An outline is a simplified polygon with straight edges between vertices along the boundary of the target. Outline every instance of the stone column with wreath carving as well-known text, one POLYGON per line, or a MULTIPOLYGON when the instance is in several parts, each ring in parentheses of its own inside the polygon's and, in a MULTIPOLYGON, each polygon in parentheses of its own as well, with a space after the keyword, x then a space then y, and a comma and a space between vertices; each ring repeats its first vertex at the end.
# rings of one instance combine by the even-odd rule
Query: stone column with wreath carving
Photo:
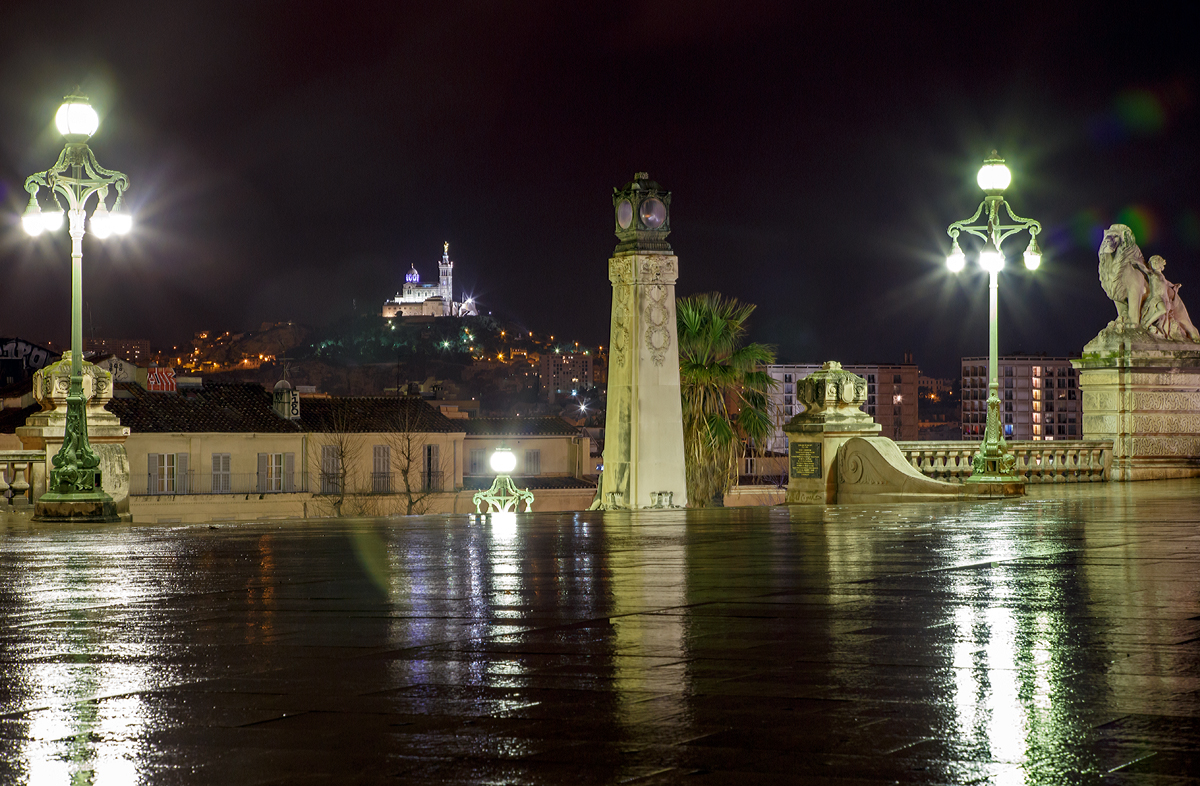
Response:
POLYGON ((670 194, 641 172, 622 189, 614 189, 616 233, 620 241, 607 267, 613 293, 608 363, 608 390, 601 500, 604 509, 635 509, 681 507, 687 505, 675 306, 675 285, 678 275, 678 260, 668 243, 670 194))

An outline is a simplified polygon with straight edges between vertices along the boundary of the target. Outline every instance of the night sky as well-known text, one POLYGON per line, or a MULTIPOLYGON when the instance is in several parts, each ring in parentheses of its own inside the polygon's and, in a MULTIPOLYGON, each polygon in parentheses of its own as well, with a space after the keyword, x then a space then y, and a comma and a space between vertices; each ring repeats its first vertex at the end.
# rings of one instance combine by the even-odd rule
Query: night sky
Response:
POLYGON ((1133 225, 1146 256, 1159 252, 1194 314, 1200 307, 1200 201, 1196 11, 1161 15, 1145 4, 839 4, 692 2, 298 3, 57 3, 8 1, 0 9, 0 334, 66 343, 69 330, 69 242, 65 231, 34 241, 20 231, 24 177, 53 164, 62 143, 51 122, 62 96, 80 84, 102 116, 91 145, 101 164, 129 174, 136 230, 124 241, 85 239, 85 333, 170 346, 203 329, 244 330, 278 319, 321 325, 357 310, 378 311, 413 263, 428 281, 448 240, 457 284, 496 315, 569 340, 607 344, 610 295, 605 263, 613 248, 611 191, 644 170, 673 192, 671 242, 680 259, 679 294, 716 290, 758 305, 752 332, 790 361, 898 362, 907 351, 929 373, 952 375, 962 355, 987 354, 986 276, 972 263, 957 280, 944 271, 947 223, 970 216, 981 199, 974 173, 992 147, 1007 159, 1015 181, 1007 193, 1016 212, 1043 222, 1044 265, 1034 276, 1018 262, 1028 236, 1013 238, 1001 284, 1001 350, 1073 355, 1116 314, 1097 282, 1096 253, 1100 230, 1118 219, 1133 225))

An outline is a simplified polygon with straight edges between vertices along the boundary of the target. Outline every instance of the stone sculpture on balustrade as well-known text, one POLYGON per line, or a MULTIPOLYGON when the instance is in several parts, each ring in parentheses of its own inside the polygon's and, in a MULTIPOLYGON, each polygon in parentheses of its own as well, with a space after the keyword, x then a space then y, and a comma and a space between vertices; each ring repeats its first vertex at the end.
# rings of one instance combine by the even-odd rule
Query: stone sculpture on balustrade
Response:
POLYGON ((1180 295, 1180 286, 1165 278, 1165 259, 1156 255, 1146 262, 1132 230, 1124 224, 1114 224, 1104 233, 1098 252, 1100 285, 1115 304, 1118 315, 1085 346, 1081 359, 1073 362, 1079 373, 1083 412, 1084 438, 1113 440, 1112 479, 1131 480, 1200 476, 1200 336, 1180 295))

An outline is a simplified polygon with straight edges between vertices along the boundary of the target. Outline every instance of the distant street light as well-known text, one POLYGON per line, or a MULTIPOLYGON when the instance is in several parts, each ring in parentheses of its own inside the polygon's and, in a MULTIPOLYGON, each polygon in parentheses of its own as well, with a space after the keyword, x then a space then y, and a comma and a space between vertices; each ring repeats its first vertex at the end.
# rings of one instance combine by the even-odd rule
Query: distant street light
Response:
POLYGON ((1024 253, 1024 264, 1031 272, 1039 267, 1042 255, 1035 238, 1042 228, 1038 221, 1017 216, 1002 195, 1011 182, 1011 173, 995 150, 979 170, 977 182, 986 195, 972 217, 949 225, 947 232, 952 239, 952 248, 945 262, 949 270, 957 274, 965 268, 966 257, 958 242, 959 234, 964 231, 983 239, 985 244, 979 255, 979 266, 989 273, 990 290, 989 389, 984 437, 979 451, 973 459, 973 472, 968 481, 978 483, 1014 482, 1019 479, 1014 471, 1015 457, 1008 452, 1000 421, 998 388, 998 275, 1005 265, 1001 245, 1007 237, 1027 229, 1031 239, 1024 253), (1000 206, 1007 212, 1012 224, 1001 224, 1000 206), (986 213, 986 222, 981 225, 972 225, 986 213))
POLYGON ((516 467, 516 456, 510 449, 502 445, 495 450, 489 460, 490 467, 497 475, 491 487, 485 491, 476 492, 472 499, 476 507, 476 515, 482 515, 481 505, 486 504, 488 508, 487 514, 504 513, 517 513, 519 503, 523 501, 526 505, 525 513, 531 509, 534 497, 528 489, 517 489, 510 474, 516 467))
POLYGON ((99 126, 99 118, 86 97, 75 94, 66 97, 55 118, 56 126, 67 142, 54 167, 29 177, 24 185, 31 198, 21 222, 31 236, 59 229, 63 223, 63 210, 58 197, 66 198, 72 250, 72 300, 71 379, 67 400, 67 413, 62 447, 52 461, 46 493, 38 500, 37 518, 116 521, 112 500, 102 489, 98 457, 89 444, 83 389, 82 344, 82 241, 85 231, 85 210, 88 199, 96 193, 97 204, 90 218, 91 232, 99 238, 129 233, 133 220, 123 209, 123 197, 129 179, 122 173, 105 169, 98 164, 87 143, 99 126), (111 212, 105 204, 110 188, 116 192, 111 212), (39 200, 39 191, 44 188, 48 191, 44 208, 39 200))

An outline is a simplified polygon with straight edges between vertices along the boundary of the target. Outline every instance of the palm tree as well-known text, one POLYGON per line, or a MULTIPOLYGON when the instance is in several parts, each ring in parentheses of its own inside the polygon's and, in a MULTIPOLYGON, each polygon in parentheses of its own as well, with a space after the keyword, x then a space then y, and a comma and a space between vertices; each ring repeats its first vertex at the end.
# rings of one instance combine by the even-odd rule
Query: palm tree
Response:
POLYGON ((767 394, 775 383, 761 367, 774 361, 774 347, 755 343, 743 344, 747 320, 756 307, 716 293, 705 293, 678 299, 676 306, 688 500, 695 506, 705 506, 729 490, 737 476, 737 466, 745 440, 761 446, 766 443, 772 431, 767 394))

